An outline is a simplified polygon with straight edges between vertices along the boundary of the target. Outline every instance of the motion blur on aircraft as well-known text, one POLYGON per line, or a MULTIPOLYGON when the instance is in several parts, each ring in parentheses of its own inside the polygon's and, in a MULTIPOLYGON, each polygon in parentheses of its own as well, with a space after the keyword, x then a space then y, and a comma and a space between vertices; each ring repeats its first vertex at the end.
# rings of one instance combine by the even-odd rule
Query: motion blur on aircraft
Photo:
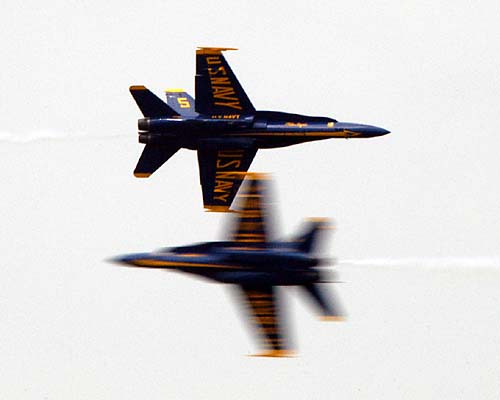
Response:
POLYGON ((290 355, 290 347, 285 330, 280 322, 280 316, 277 298, 277 286, 298 286, 311 298, 323 317, 330 320, 343 320, 339 305, 333 302, 330 295, 325 294, 325 287, 321 283, 327 282, 324 271, 319 268, 325 261, 316 255, 321 234, 329 227, 327 219, 312 219, 302 234, 288 241, 271 241, 269 237, 270 203, 266 194, 268 178, 261 174, 249 174, 235 201, 236 207, 234 225, 230 232, 230 239, 226 241, 208 242, 178 247, 166 248, 149 253, 130 254, 116 257, 112 261, 136 267, 171 269, 201 276, 219 282, 236 285, 241 296, 241 302, 253 323, 263 351, 257 355, 278 357, 290 355))
POLYGON ((273 111, 256 111, 223 55, 223 51, 236 49, 226 48, 199 47, 196 55, 195 100, 180 88, 167 91, 167 104, 143 86, 131 86, 130 91, 145 118, 138 119, 139 142, 146 144, 134 172, 135 177, 148 177, 153 173, 181 148, 197 150, 204 207, 211 211, 228 211, 242 181, 245 172, 247 172, 258 149, 283 147, 300 143, 331 138, 369 138, 389 134, 386 129, 357 123, 339 122, 332 118, 307 116, 273 111))

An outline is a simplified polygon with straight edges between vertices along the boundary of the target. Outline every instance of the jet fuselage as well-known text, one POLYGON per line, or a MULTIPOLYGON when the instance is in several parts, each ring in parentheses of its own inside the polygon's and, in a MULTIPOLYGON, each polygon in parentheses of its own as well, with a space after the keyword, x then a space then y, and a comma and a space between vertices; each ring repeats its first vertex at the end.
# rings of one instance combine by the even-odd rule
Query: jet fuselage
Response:
POLYGON ((273 244, 268 248, 257 251, 253 249, 246 250, 230 242, 208 242, 195 245, 162 249, 156 252, 131 254, 115 258, 114 261, 136 267, 159 268, 176 270, 205 277, 220 282, 238 284, 258 284, 263 282, 277 286, 302 285, 320 281, 320 272, 315 267, 321 263, 318 259, 291 248, 289 243, 285 242, 273 244))
POLYGON ((185 148, 197 151, 200 181, 203 195, 203 207, 210 211, 224 212, 228 211, 243 179, 259 149, 269 149, 289 146, 306 142, 334 138, 367 138, 385 135, 390 132, 382 128, 355 123, 339 122, 332 118, 311 116, 275 111, 258 111, 254 107, 222 53, 231 48, 199 47, 196 54, 195 99, 181 89, 170 89, 166 90, 167 104, 143 85, 131 85, 130 92, 144 116, 138 121, 139 139, 145 146, 134 171, 134 177, 148 178, 180 149, 185 148))
POLYGON ((239 192, 234 211, 234 218, 230 227, 227 241, 214 241, 161 249, 153 252, 129 254, 115 257, 111 261, 133 267, 170 269, 183 272, 226 284, 232 284, 234 289, 240 294, 239 301, 246 318, 250 317, 264 352, 259 354, 263 356, 286 356, 290 354, 286 333, 281 327, 281 318, 277 286, 298 286, 301 292, 310 298, 324 319, 336 321, 343 320, 343 313, 341 309, 325 291, 325 271, 318 267, 327 261, 316 256, 321 236, 331 227, 328 221, 322 218, 311 218, 302 232, 287 241, 269 241, 270 202, 267 198, 267 179, 266 175, 249 173, 246 178, 247 182, 239 192))
POLYGON ((331 118, 306 116, 281 112, 258 111, 253 115, 230 114, 226 115, 199 115, 195 117, 180 116, 155 118, 143 118, 138 120, 139 136, 139 142, 146 144, 153 144, 172 143, 173 139, 182 147, 194 150, 198 149, 199 141, 207 139, 223 139, 227 142, 251 142, 253 146, 261 149, 268 148, 284 147, 305 142, 333 138, 367 138, 385 135, 390 132, 382 128, 355 123, 339 122, 331 118))

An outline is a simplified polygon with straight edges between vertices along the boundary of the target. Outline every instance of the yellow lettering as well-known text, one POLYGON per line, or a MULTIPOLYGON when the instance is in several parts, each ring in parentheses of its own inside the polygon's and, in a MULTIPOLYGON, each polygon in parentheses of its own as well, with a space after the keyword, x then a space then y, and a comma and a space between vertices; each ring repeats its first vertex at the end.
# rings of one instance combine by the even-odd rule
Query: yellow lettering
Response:
POLYGON ((221 64, 220 57, 216 56, 207 56, 206 58, 207 64, 221 64))
POLYGON ((181 109, 182 108, 190 108, 190 104, 187 98, 183 97, 179 97, 178 99, 177 97, 177 101, 181 109))
POLYGON ((222 160, 218 159, 217 158, 217 163, 216 165, 217 169, 222 169, 227 168, 233 165, 234 165, 234 168, 239 168, 241 165, 241 161, 239 160, 235 160, 229 161, 224 164, 221 163, 222 160))
POLYGON ((227 74, 226 70, 225 70, 224 66, 221 66, 216 69, 208 68, 208 71, 210 76, 221 75, 226 76, 227 74))
POLYGON ((233 186, 233 182, 229 181, 216 180, 215 183, 215 187, 214 192, 216 193, 225 192, 229 191, 232 187, 233 186))
POLYGON ((240 179, 241 175, 241 173, 236 171, 219 171, 221 172, 216 172, 216 176, 215 179, 226 179, 233 180, 240 179))
POLYGON ((242 150, 221 150, 219 151, 218 152, 218 157, 222 158, 223 157, 229 157, 233 158, 234 157, 239 158, 243 157, 244 153, 244 151, 242 150))
POLYGON ((239 101, 235 101, 237 102, 230 102, 226 103, 218 102, 214 102, 215 105, 218 105, 228 107, 239 110, 242 110, 242 106, 240 105, 239 101))
POLYGON ((229 193, 223 193, 225 194, 221 194, 217 196, 214 196, 214 200, 219 200, 225 202, 227 202, 227 199, 229 195, 229 193))
POLYGON ((286 122, 285 124, 286 126, 295 127, 301 128, 304 127, 308 125, 307 123, 303 123, 297 122, 299 123, 291 122, 286 122))
POLYGON ((238 99, 236 97, 232 97, 235 93, 234 89, 231 87, 212 86, 213 97, 215 98, 225 100, 233 101, 237 101, 238 103, 238 99))
POLYGON ((210 79, 211 84, 214 85, 230 85, 231 87, 231 83, 228 77, 221 77, 211 76, 210 79))

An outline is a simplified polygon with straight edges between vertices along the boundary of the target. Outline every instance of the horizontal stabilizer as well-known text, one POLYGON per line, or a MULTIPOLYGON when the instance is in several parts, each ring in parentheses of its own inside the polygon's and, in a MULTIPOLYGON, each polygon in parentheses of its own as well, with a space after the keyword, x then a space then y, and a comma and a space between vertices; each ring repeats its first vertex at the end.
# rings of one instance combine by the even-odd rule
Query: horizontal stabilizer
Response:
POLYGON ((180 147, 176 144, 165 144, 157 145, 147 144, 142 153, 134 172, 134 176, 141 178, 145 178, 148 177, 164 164, 164 163, 178 151, 180 147))
POLYGON ((319 310, 321 315, 324 319, 333 320, 343 320, 343 313, 342 313, 339 305, 335 304, 327 298, 324 291, 324 287, 322 287, 317 283, 309 283, 311 284, 302 285, 302 288, 308 293, 314 304, 319 310))
POLYGON ((294 240, 296 249, 301 252, 307 253, 311 253, 315 251, 319 248, 320 236, 321 232, 333 228, 329 220, 325 218, 313 218, 308 220, 308 223, 304 233, 294 240))
POLYGON ((151 118, 170 117, 178 114, 175 111, 159 98, 144 86, 131 86, 129 90, 141 111, 145 117, 151 118))

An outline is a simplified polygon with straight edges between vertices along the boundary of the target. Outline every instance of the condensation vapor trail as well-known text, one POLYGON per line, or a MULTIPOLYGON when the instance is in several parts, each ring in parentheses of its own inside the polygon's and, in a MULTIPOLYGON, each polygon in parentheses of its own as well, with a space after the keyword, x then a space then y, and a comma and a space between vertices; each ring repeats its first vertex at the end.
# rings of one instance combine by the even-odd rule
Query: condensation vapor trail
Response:
POLYGON ((125 137, 131 135, 125 134, 105 134, 107 135, 99 134, 91 134, 80 132, 65 132, 55 131, 42 130, 26 133, 22 133, 0 132, 0 143, 28 143, 47 140, 52 141, 78 140, 97 139, 105 139, 125 137))
POLYGON ((477 257, 448 257, 396 258, 362 259, 341 259, 337 260, 337 265, 341 266, 366 267, 399 267, 404 268, 409 266, 413 267, 430 268, 448 268, 459 267, 482 268, 500 268, 500 258, 496 257, 485 257, 479 256, 477 257))

